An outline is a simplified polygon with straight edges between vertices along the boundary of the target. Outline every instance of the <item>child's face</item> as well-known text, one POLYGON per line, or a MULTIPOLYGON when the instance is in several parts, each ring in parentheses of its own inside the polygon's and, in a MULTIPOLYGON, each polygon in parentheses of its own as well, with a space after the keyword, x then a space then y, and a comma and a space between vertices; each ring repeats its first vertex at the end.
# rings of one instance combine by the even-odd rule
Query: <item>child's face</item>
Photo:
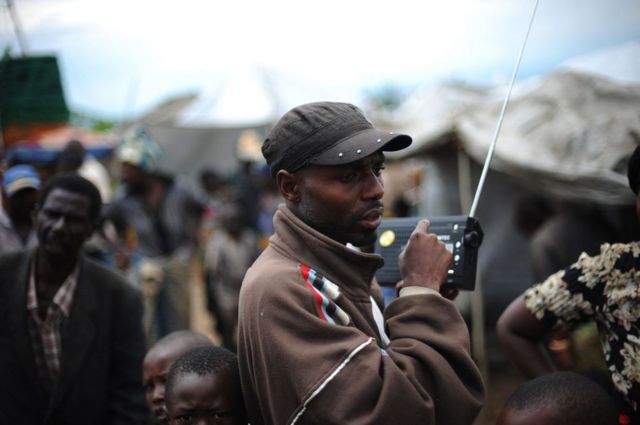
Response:
POLYGON ((164 396, 166 377, 170 367, 180 354, 179 350, 172 350, 171 347, 152 349, 145 358, 143 364, 143 383, 145 390, 146 401, 155 419, 162 424, 168 424, 168 416, 166 412, 164 396))
POLYGON ((238 398, 237 393, 226 372, 218 372, 200 376, 194 373, 188 373, 176 376, 171 399, 167 406, 172 425, 213 424, 236 425, 247 425, 242 403, 238 398))
POLYGON ((554 415, 547 409, 536 409, 516 410, 506 407, 502 411, 497 420, 496 425, 559 425, 563 422, 558 422, 556 415, 554 415))

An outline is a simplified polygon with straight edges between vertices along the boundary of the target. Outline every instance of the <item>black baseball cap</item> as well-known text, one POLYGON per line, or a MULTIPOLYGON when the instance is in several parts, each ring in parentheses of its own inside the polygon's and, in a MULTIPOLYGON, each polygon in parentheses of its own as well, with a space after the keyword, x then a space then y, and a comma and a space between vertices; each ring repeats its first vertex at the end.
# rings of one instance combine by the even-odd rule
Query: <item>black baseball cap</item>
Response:
POLYGON ((270 168, 270 172, 273 177, 282 169, 293 172, 311 164, 320 165, 339 165, 351 163, 367 156, 379 150, 386 151, 396 151, 408 147, 412 142, 411 136, 376 129, 364 116, 361 110, 352 104, 335 102, 317 102, 300 105, 290 110, 276 123, 264 142, 262 152, 270 168))

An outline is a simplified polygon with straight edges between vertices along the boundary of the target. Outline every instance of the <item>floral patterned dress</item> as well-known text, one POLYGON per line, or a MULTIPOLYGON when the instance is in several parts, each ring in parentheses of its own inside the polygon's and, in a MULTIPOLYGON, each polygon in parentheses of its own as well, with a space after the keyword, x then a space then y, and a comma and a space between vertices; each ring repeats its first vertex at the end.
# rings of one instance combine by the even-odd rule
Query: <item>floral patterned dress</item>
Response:
POLYGON ((543 282, 532 287, 525 292, 525 304, 529 311, 546 326, 555 328, 564 327, 571 328, 581 323, 591 320, 595 321, 598 327, 601 343, 609 371, 614 385, 637 414, 640 407, 640 243, 635 242, 627 244, 603 244, 599 255, 591 257, 584 253, 579 257, 578 261, 566 269, 553 274, 543 282))

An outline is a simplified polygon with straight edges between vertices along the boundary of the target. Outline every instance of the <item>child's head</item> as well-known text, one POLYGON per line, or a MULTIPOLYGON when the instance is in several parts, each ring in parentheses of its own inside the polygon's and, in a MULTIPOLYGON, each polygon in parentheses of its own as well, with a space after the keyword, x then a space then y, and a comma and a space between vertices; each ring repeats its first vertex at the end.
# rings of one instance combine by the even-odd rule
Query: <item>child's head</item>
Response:
POLYGON ((165 407, 165 381, 171 365, 183 354, 193 348, 207 346, 211 346, 212 342, 204 335, 190 331, 176 331, 166 336, 158 341, 150 348, 145 357, 143 363, 143 382, 147 403, 151 411, 154 418, 160 423, 167 424, 168 420, 165 407))
POLYGON ((172 365, 167 379, 166 396, 166 404, 171 423, 184 425, 202 423, 207 420, 217 424, 234 425, 246 425, 247 421, 242 396, 237 358, 235 354, 225 348, 212 346, 193 349, 183 355, 172 365))
POLYGON ((617 415, 613 400, 600 385, 586 377, 574 372, 557 372, 544 375, 520 385, 511 395, 506 402, 497 420, 497 425, 556 425, 601 424, 617 424, 617 415))

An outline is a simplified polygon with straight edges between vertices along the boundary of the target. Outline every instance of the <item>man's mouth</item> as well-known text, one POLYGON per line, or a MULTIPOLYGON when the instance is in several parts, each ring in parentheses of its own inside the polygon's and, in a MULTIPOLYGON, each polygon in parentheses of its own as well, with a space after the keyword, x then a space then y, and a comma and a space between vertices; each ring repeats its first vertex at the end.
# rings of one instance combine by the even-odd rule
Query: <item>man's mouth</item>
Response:
POLYGON ((157 408, 153 410, 153 415, 157 418, 160 423, 167 423, 168 416, 166 411, 162 408, 157 408))
POLYGON ((383 208, 376 208, 369 211, 361 218, 360 222, 364 227, 372 229, 377 229, 381 223, 382 218, 383 214, 383 208))
POLYGON ((47 238, 44 244, 43 245, 50 251, 56 252, 65 250, 66 245, 65 241, 58 238, 47 238))

